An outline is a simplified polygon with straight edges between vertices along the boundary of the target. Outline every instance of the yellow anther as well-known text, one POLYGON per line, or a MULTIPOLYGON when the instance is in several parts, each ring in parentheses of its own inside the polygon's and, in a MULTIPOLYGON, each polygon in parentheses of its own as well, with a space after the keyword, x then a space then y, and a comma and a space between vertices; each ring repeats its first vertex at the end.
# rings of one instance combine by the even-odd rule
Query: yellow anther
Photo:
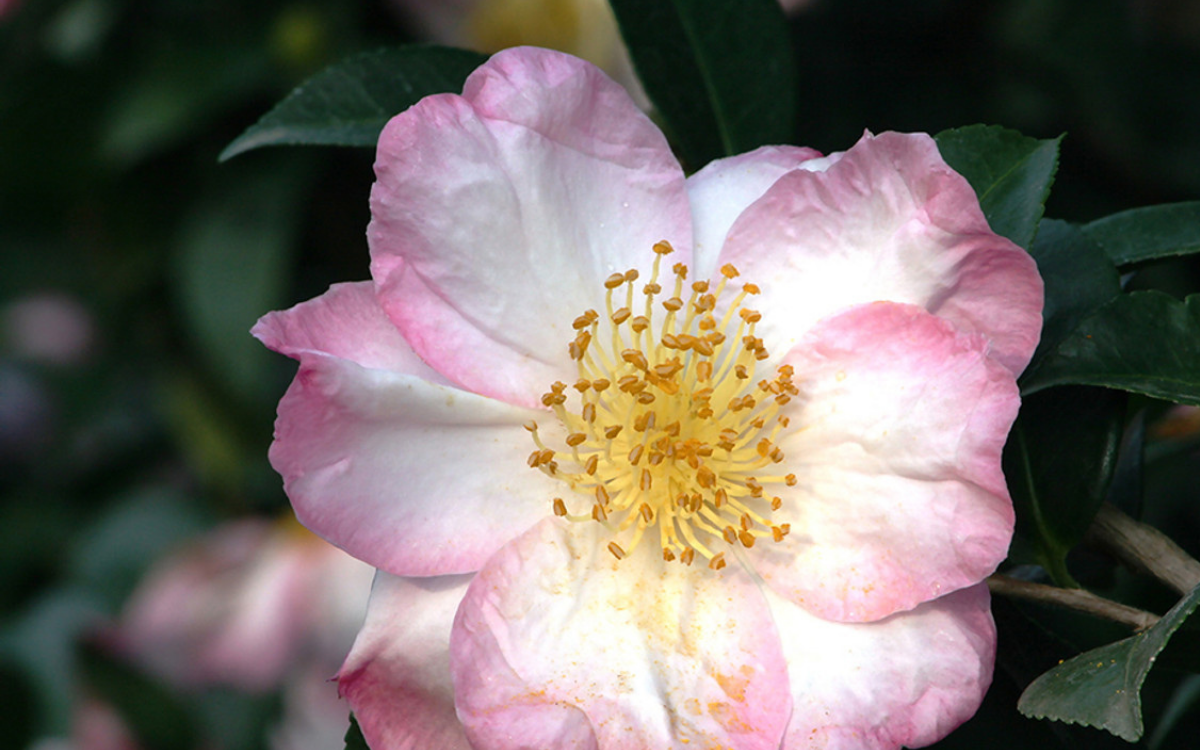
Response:
POLYGON ((663 255, 667 255, 675 251, 669 242, 665 240, 661 240, 653 245, 653 250, 656 254, 663 255))
MULTIPOLYGON (((666 277, 661 258, 673 250, 666 241, 656 244, 653 269, 644 280, 636 269, 607 276, 604 315, 591 308, 574 319, 568 349, 578 376, 570 386, 555 381, 540 400, 562 424, 558 445, 549 448, 534 421, 525 425, 538 449, 529 455, 529 466, 560 480, 574 492, 590 497, 591 518, 605 526, 610 552, 619 560, 633 554, 635 546, 656 534, 665 559, 690 565, 699 554, 713 571, 729 565, 728 553, 714 550, 713 542, 750 547, 761 537, 781 541, 788 533, 787 525, 771 525, 759 514, 782 509, 780 485, 795 486, 797 477, 761 471, 764 465, 783 462, 791 399, 800 394, 791 366, 779 366, 772 376, 756 364, 769 355, 755 329, 764 316, 742 303, 759 289, 743 283, 739 293, 727 292, 727 281, 740 275, 737 268, 725 264, 716 280, 690 280, 685 263, 670 265, 674 278, 666 277), (639 281, 644 295, 635 306, 633 297, 639 281)), ((576 523, 587 517, 569 513, 567 499, 554 497, 553 514, 576 523)))
POLYGON ((642 351, 635 349, 626 349, 621 352, 621 356, 624 361, 643 371, 648 371, 649 365, 646 356, 642 351))

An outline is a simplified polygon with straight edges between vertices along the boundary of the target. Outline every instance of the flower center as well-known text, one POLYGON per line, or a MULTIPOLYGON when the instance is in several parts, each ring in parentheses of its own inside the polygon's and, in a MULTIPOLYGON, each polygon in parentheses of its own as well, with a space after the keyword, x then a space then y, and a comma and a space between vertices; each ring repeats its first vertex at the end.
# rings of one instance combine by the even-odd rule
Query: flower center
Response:
POLYGON ((527 463, 568 485, 575 493, 553 499, 553 513, 572 521, 601 523, 614 534, 607 548, 620 561, 648 535, 657 535, 664 559, 690 565, 699 553, 715 571, 726 566, 724 547, 751 547, 760 539, 782 540, 790 530, 788 524, 773 525, 767 517, 783 503, 769 488, 797 483, 794 474, 780 475, 774 467, 785 458, 776 440, 790 421, 781 411, 796 393, 790 365, 780 365, 772 379, 757 379, 756 369, 769 355, 754 329, 762 316, 742 303, 760 289, 745 283, 727 308, 719 303, 738 270, 725 264, 714 289, 707 280, 687 283, 687 266, 674 264, 673 292, 655 306, 664 289, 659 282, 661 260, 674 249, 664 240, 656 244, 652 278, 643 287, 635 310, 637 270, 614 274, 606 280, 606 314, 588 310, 573 322, 577 335, 568 348, 580 376, 571 386, 557 381, 541 399, 568 429, 564 447, 557 451, 544 445, 535 422, 526 425, 537 447, 527 463))

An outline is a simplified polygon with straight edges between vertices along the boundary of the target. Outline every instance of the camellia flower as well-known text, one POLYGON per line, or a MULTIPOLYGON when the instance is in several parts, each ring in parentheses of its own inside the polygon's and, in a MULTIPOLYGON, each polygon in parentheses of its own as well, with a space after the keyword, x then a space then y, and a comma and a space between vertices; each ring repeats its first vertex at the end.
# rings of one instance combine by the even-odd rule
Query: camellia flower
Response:
POLYGON ((373 748, 707 748, 892 747, 932 743, 973 714, 990 682, 996 638, 984 579, 1005 556, 1014 521, 999 458, 1019 401, 1015 380, 1039 339, 1042 286, 1030 256, 989 230, 970 185, 943 162, 929 136, 884 133, 824 158, 808 148, 772 147, 715 162, 686 179, 661 133, 616 84, 586 62, 546 50, 519 48, 499 53, 469 77, 462 95, 430 96, 389 122, 379 141, 369 237, 373 281, 338 285, 319 298, 265 317, 254 332, 268 346, 300 361, 299 373, 281 402, 271 458, 303 523, 379 569, 363 629, 337 679, 373 748))

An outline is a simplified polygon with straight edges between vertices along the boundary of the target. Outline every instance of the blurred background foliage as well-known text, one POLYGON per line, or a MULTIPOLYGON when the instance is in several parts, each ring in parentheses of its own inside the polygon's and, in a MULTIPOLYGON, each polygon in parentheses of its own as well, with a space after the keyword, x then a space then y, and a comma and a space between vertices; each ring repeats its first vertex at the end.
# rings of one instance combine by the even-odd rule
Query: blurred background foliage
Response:
MULTIPOLYGON (((277 687, 248 694, 226 686, 182 689, 115 656, 104 636, 153 562, 234 518, 286 516, 288 503, 266 459, 274 410, 295 366, 259 346, 247 333, 258 315, 317 295, 331 282, 366 278, 367 195, 372 177, 369 149, 263 149, 218 165, 220 150, 307 76, 352 53, 429 37, 482 49, 524 42, 554 44, 613 65, 611 28, 566 0, 498 0, 483 11, 464 0, 437 2, 434 16, 412 11, 418 0, 206 0, 0 0, 0 733, 5 747, 302 748, 276 729, 287 700, 277 687)), ((794 141, 826 151, 848 148, 865 129, 936 131, 977 122, 1001 124, 1041 139, 1067 133, 1047 216, 1081 222, 1138 205, 1200 198, 1200 1, 1181 0, 809 0, 789 20, 798 63, 800 114, 794 141)), ((945 747, 1105 747, 1105 734, 1021 719, 1013 708, 1023 684, 1064 656, 1125 634, 1067 614, 1060 630, 1077 639, 1049 654, 1014 604, 998 602, 1003 662, 985 709, 945 747)), ((1145 424, 1146 487, 1114 498, 1200 556, 1200 422, 1140 398, 1131 405, 1132 424, 1145 424)), ((1149 745, 1165 747, 1198 734, 1196 678, 1154 674, 1146 690, 1149 745)), ((1096 558, 1073 561, 1084 583, 1161 613, 1171 599, 1096 558)), ((1195 265, 1169 261, 1144 269, 1129 283, 1184 293, 1199 288, 1195 265)))

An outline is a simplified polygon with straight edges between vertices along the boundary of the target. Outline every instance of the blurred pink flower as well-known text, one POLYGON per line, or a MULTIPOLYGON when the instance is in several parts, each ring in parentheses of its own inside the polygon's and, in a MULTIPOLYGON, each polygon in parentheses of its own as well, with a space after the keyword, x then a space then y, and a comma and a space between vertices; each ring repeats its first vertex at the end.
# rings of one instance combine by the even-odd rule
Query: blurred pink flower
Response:
POLYGON ((6 305, 0 313, 0 335, 9 349, 20 358, 51 365, 66 366, 84 364, 92 354, 97 344, 97 333, 92 315, 76 297, 57 291, 27 294, 6 305))
POLYGON ((686 179, 661 133, 620 87, 586 62, 546 50, 519 48, 499 53, 467 79, 463 95, 430 96, 389 122, 379 141, 369 237, 373 282, 336 285, 319 298, 264 317, 253 331, 270 348, 300 360, 299 372, 280 404, 271 458, 303 523, 379 569, 365 624, 338 678, 372 748, 898 747, 932 743, 974 713, 990 681, 996 639, 984 579, 1005 556, 1014 520, 999 458, 1019 401, 1016 383, 1040 336, 1042 285, 1030 256, 989 230, 974 193, 925 135, 867 134, 848 151, 823 157, 808 148, 770 147, 715 162, 686 179))
POLYGON ((110 644, 133 661, 177 686, 196 687, 222 684, 253 692, 281 686, 292 671, 323 663, 330 673, 345 653, 362 619, 374 570, 306 532, 292 520, 279 525, 256 519, 233 522, 217 529, 187 548, 160 561, 132 596, 110 638, 110 644))

